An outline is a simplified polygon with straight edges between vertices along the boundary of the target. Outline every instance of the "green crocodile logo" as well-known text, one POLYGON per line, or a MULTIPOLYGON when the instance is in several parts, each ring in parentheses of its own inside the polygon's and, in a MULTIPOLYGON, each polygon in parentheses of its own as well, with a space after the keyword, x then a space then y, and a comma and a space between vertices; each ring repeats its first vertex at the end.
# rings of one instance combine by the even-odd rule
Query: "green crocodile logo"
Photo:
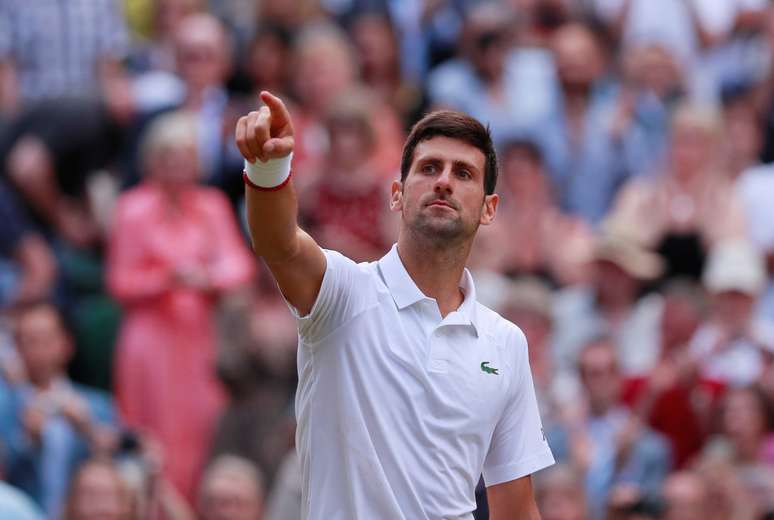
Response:
POLYGON ((491 367, 488 366, 490 362, 488 361, 483 361, 480 366, 482 371, 486 373, 495 375, 499 375, 498 371, 499 369, 491 367))

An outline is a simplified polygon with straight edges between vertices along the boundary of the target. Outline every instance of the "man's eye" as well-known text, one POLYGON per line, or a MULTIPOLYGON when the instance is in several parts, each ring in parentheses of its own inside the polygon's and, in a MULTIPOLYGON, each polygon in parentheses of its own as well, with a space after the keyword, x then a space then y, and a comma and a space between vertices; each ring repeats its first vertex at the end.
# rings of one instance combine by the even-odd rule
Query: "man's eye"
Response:
POLYGON ((425 173, 434 173, 436 170, 435 166, 431 164, 427 164, 422 167, 422 171, 425 173))
POLYGON ((458 173, 459 176, 463 178, 468 179, 472 177, 471 173, 467 170, 459 170, 458 173))

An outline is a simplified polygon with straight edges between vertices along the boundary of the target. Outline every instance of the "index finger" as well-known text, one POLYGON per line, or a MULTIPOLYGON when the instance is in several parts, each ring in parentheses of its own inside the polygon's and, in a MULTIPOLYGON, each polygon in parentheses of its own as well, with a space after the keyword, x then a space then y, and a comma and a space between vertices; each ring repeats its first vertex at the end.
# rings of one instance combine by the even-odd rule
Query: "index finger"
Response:
POLYGON ((272 117, 272 126, 278 128, 290 123, 291 120, 289 112, 281 99, 267 91, 261 91, 260 96, 261 100, 269 107, 272 117))

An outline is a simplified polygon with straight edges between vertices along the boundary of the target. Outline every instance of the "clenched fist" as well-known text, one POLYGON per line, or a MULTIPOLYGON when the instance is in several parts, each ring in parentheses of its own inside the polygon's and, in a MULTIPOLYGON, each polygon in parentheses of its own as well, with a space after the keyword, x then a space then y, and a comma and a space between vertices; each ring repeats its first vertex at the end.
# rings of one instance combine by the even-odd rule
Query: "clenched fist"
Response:
POLYGON ((247 161, 254 163, 257 159, 263 162, 287 156, 293 151, 294 143, 294 131, 289 112, 281 99, 266 91, 262 91, 259 98, 266 104, 258 110, 251 112, 238 120, 235 133, 236 143, 242 155, 247 161))

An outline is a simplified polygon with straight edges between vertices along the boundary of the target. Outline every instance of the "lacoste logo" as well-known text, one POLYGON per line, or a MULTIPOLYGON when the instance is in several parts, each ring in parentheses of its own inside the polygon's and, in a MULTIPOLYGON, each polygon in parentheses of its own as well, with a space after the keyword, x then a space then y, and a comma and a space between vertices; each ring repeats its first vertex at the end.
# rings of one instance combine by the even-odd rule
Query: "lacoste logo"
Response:
POLYGON ((488 361, 483 361, 480 366, 482 371, 486 373, 495 375, 499 375, 498 369, 496 368, 490 367, 488 366, 490 362, 488 361))

